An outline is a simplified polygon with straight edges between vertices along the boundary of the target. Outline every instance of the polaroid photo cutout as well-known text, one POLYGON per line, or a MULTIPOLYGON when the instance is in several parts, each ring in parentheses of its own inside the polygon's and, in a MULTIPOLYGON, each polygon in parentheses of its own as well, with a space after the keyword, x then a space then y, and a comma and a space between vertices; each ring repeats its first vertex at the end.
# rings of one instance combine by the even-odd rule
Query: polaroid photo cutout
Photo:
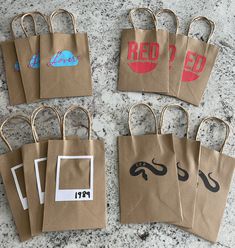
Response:
POLYGON ((93 188, 94 168, 94 157, 89 155, 90 156, 58 156, 57 160, 56 179, 55 200, 56 201, 84 201, 93 200, 93 188), (89 162, 89 169, 90 173, 89 174, 89 188, 81 189, 63 189, 59 188, 60 177, 60 173, 61 161, 64 160, 77 160, 88 160, 89 162))
POLYGON ((45 192, 42 191, 42 187, 40 177, 39 166, 44 166, 46 165, 39 162, 46 161, 47 161, 47 157, 45 157, 43 158, 36 159, 34 160, 35 170, 36 180, 37 186, 39 197, 40 204, 44 204, 44 198, 45 192))
POLYGON ((18 164, 20 165, 17 165, 11 168, 11 170, 13 177, 16 187, 18 195, 22 205, 23 209, 26 210, 28 209, 28 206, 27 197, 23 197, 23 193, 22 193, 18 179, 16 174, 16 170, 20 169, 21 167, 23 170, 23 164, 18 164))

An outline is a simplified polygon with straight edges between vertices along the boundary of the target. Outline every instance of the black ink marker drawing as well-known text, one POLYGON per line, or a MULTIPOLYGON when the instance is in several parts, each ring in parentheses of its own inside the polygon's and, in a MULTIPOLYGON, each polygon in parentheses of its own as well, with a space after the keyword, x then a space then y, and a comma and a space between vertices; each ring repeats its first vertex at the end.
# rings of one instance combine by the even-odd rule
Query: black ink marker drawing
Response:
POLYGON ((137 176, 141 174, 142 174, 142 177, 146 180, 148 180, 148 176, 145 171, 145 169, 151 170, 150 171, 154 174, 160 176, 164 176, 167 172, 167 167, 165 165, 157 163, 155 160, 155 159, 152 160, 153 166, 152 164, 142 161, 136 163, 131 166, 130 171, 129 171, 132 176, 137 176), (161 167, 161 169, 157 169, 154 165, 161 167))
POLYGON ((203 182, 205 186, 209 191, 214 192, 218 192, 220 190, 220 186, 218 182, 214 179, 211 176, 212 172, 208 173, 208 179, 207 177, 200 169, 199 171, 199 175, 203 182), (210 184, 209 179, 214 183, 214 186, 210 184))
POLYGON ((177 162, 178 177, 178 180, 183 181, 187 181, 189 177, 189 176, 188 172, 184 169, 179 166, 181 166, 180 162, 177 162))

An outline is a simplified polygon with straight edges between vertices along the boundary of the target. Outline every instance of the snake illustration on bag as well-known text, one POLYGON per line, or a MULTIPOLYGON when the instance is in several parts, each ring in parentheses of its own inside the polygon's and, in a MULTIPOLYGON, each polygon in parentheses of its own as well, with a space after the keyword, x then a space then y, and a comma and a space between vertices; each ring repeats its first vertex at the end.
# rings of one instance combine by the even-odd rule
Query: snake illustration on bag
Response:
POLYGON ((220 186, 218 182, 214 179, 211 176, 212 172, 208 173, 208 177, 207 179, 206 173, 205 175, 200 169, 199 171, 199 175, 201 178, 205 186, 209 191, 214 192, 218 192, 220 190, 220 186), (214 183, 214 186, 210 184, 210 183, 208 179, 208 178, 214 183))
POLYGON ((179 162, 177 162, 178 177, 178 180, 183 181, 187 181, 189 177, 189 176, 188 172, 184 169, 180 167, 181 165, 181 163, 179 162), (183 175, 179 175, 181 174, 179 172, 183 173, 183 175))
POLYGON ((145 171, 146 169, 150 170, 153 174, 160 176, 164 176, 167 172, 167 167, 165 165, 155 162, 155 159, 152 159, 152 163, 157 166, 160 166, 161 168, 162 169, 157 169, 156 167, 149 163, 142 161, 136 163, 132 165, 129 171, 131 176, 137 176, 141 174, 142 174, 142 176, 146 181, 148 180, 148 176, 145 171))

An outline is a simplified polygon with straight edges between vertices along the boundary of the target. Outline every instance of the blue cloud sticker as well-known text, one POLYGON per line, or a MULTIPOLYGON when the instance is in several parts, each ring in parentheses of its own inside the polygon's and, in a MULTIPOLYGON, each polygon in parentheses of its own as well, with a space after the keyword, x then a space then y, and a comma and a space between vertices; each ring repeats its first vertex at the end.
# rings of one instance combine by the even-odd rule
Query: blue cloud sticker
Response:
POLYGON ((28 63, 28 67, 36 69, 40 68, 40 54, 38 53, 34 55, 33 55, 31 59, 30 60, 29 65, 28 63))
POLYGON ((14 65, 14 70, 18 72, 20 71, 20 66, 18 61, 17 59, 14 65))
POLYGON ((79 56, 74 56, 72 52, 68 50, 63 50, 58 52, 53 56, 48 64, 49 66, 58 67, 62 67, 75 66, 79 64, 79 56))

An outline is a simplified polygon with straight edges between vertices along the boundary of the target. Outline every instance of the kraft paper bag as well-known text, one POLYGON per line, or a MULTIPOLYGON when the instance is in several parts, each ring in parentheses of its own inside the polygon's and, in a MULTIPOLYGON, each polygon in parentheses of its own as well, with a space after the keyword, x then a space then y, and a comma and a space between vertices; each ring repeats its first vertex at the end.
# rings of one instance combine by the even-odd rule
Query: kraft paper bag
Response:
POLYGON ((89 229, 104 228, 106 225, 106 208, 105 175, 104 141, 91 139, 91 119, 89 113, 84 108, 77 106, 73 106, 68 109, 63 118, 63 140, 50 140, 48 144, 48 164, 46 172, 45 202, 44 207, 43 231, 56 231, 82 229, 89 229), (67 115, 72 111, 78 109, 84 111, 88 118, 88 139, 81 140, 65 140, 65 120, 67 115))
POLYGON ((50 15, 50 28, 51 33, 46 35, 41 35, 40 41, 40 45, 43 49, 40 50, 40 76, 41 80, 40 95, 41 98, 69 97, 82 96, 92 96, 92 89, 91 70, 89 54, 88 38, 87 33, 81 33, 77 32, 75 18, 73 14, 63 9, 59 9, 50 15), (70 34, 62 33, 55 33, 52 21, 55 16, 62 13, 67 13, 72 20, 74 33, 70 34))
POLYGON ((180 200, 179 186, 176 165, 176 160, 172 137, 172 135, 158 135, 157 132, 156 117, 152 109, 149 105, 143 103, 139 103, 132 106, 129 112, 129 124, 130 136, 122 136, 118 137, 119 163, 120 210, 120 222, 124 224, 133 223, 162 222, 180 222, 182 219, 182 212, 180 200), (141 105, 146 107, 150 110, 154 117, 155 123, 155 134, 137 135, 133 136, 130 125, 130 119, 133 108, 141 105))
POLYGON ((199 105, 206 87, 218 53, 219 49, 218 47, 214 45, 209 43, 210 39, 214 32, 215 26, 214 22, 203 16, 195 17, 191 22, 189 26, 188 35, 193 23, 199 20, 204 20, 210 25, 211 31, 208 39, 206 43, 195 38, 188 37, 185 61, 184 66, 178 98, 189 103, 193 104, 197 106, 199 105))
POLYGON ((0 128, 0 136, 3 140, 9 149, 11 151, 7 153, 0 156, 0 169, 3 182, 5 188, 6 194, 10 207, 20 240, 23 241, 27 240, 31 238, 30 225, 28 212, 28 208, 27 197, 25 189, 25 184, 23 170, 23 163, 21 151, 21 147, 15 150, 14 151, 3 133, 3 128, 10 120, 15 119, 21 119, 27 122, 30 126, 30 121, 28 117, 21 115, 15 115, 6 119, 2 124, 0 128))
POLYGON ((21 75, 27 103, 31 103, 36 101, 40 99, 40 56, 39 52, 40 48, 40 38, 37 34, 35 29, 35 35, 29 36, 25 29, 24 24, 24 18, 33 14, 42 16, 46 22, 44 15, 36 11, 37 12, 28 13, 24 14, 21 18, 21 26, 25 33, 26 37, 17 39, 14 41, 19 62, 21 75))
POLYGON ((41 106, 33 112, 31 119, 32 130, 34 134, 37 139, 35 143, 27 144, 22 147, 22 151, 24 176, 26 187, 26 192, 28 201, 29 211, 29 215, 31 231, 32 236, 36 236, 42 232, 43 215, 44 207, 45 181, 46 173, 47 159, 48 139, 46 139, 41 141, 40 142, 36 131, 35 120, 37 116, 40 112, 45 110, 49 110, 54 113, 58 120, 60 130, 62 131, 61 119, 59 114, 57 110, 53 107, 47 106, 41 106))
POLYGON ((118 85, 118 90, 123 91, 152 92, 164 93, 169 92, 169 52, 168 45, 169 47, 168 32, 164 30, 158 30, 156 24, 156 20, 155 16, 151 10, 147 8, 136 8, 129 11, 129 19, 133 27, 132 29, 123 29, 121 36, 121 48, 118 85), (155 28, 150 30, 137 29, 134 24, 132 15, 139 10, 145 11, 150 14, 155 28))
POLYGON ((177 108, 185 113, 187 119, 187 123, 186 138, 180 138, 174 135, 173 136, 173 141, 176 157, 176 163, 178 174, 179 185, 181 204, 182 208, 183 220, 179 222, 173 223, 173 224, 184 227, 192 228, 194 219, 194 215, 196 198, 197 187, 199 166, 200 152, 200 142, 198 141, 192 140, 188 138, 189 121, 189 117, 188 113, 184 108, 179 105, 171 104, 173 105, 168 105, 163 108, 161 113, 160 122, 160 135, 162 132, 163 120, 166 110, 172 108, 177 108))
POLYGON ((218 118, 214 117, 208 117, 203 119, 199 127, 197 132, 197 136, 202 126, 206 121, 211 120, 215 120, 221 122, 225 125, 226 129, 226 137, 221 149, 220 152, 211 149, 203 146, 201 146, 201 152, 199 170, 199 176, 195 210, 194 224, 192 229, 185 229, 203 238, 212 242, 216 242, 225 207, 228 194, 233 175, 235 164, 235 159, 226 155, 222 153, 225 144, 229 134, 229 127, 227 123, 218 118))
MULTIPOLYGON (((6 74, 6 78, 8 87, 9 99, 10 105, 16 105, 21 104, 26 102, 25 94, 23 86, 20 72, 20 68, 16 53, 14 42, 16 38, 14 28, 14 24, 16 20, 20 18, 23 14, 19 14, 12 19, 11 24, 11 31, 13 39, 13 40, 6 41, 1 43, 1 45, 3 56, 6 74)), ((33 18, 34 23, 35 25, 35 21, 33 18)))
POLYGON ((164 94, 176 97, 177 97, 179 92, 181 82, 181 78, 184 67, 184 63, 186 52, 188 38, 184 35, 178 33, 179 25, 179 20, 177 16, 172 10, 168 9, 162 9, 156 14, 156 18, 162 14, 165 13, 172 15, 175 21, 176 26, 175 33, 169 33, 169 92, 164 94))

